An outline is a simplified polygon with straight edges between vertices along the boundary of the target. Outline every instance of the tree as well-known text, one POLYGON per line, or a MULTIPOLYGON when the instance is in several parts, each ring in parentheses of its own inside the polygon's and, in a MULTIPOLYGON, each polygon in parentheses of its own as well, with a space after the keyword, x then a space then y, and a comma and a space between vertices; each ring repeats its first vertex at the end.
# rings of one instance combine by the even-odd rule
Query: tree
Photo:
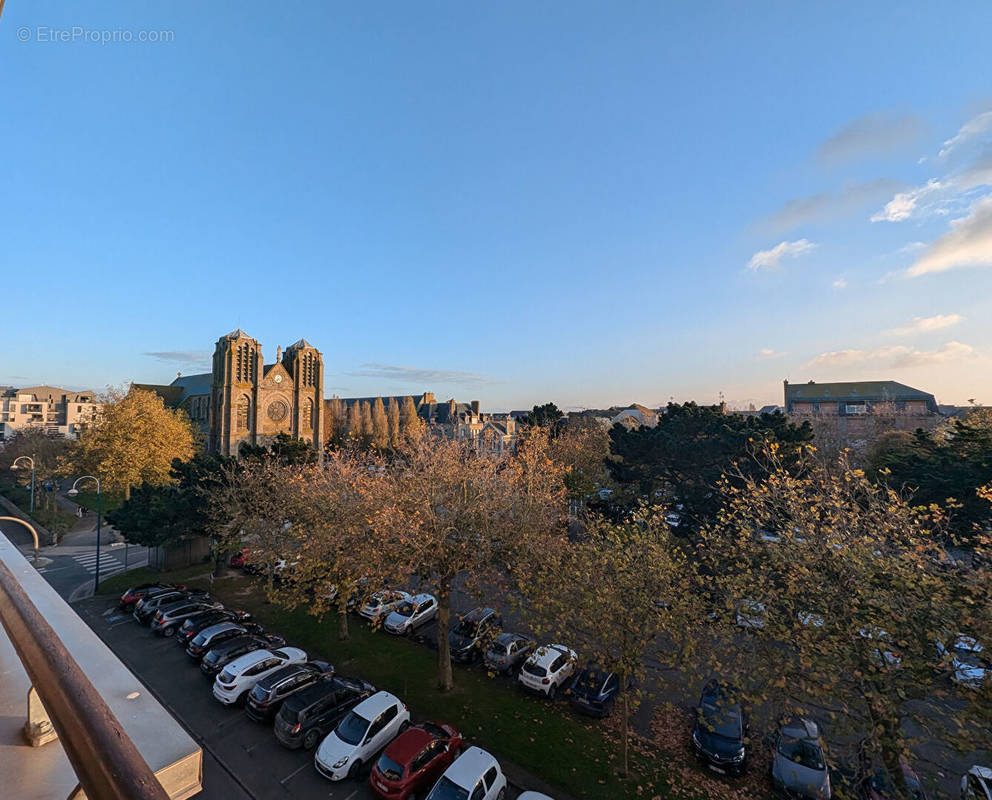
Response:
POLYGON ((691 566, 680 550, 659 513, 649 513, 629 523, 612 524, 602 519, 590 521, 586 539, 546 552, 530 566, 518 587, 524 600, 524 610, 536 633, 572 643, 581 660, 619 678, 621 723, 621 774, 629 773, 629 717, 644 697, 643 687, 646 676, 645 659, 652 650, 664 649, 663 659, 681 665, 694 646, 700 618, 691 581, 691 566))
POLYGON ((272 455, 284 464, 300 464, 315 463, 318 459, 318 452, 309 441, 295 437, 285 433, 279 433, 272 442, 269 449, 272 455))
POLYGON ((335 395, 327 403, 327 413, 325 413, 323 439, 325 445, 336 447, 343 443, 345 438, 347 425, 346 412, 340 399, 335 395))
POLYGON ((188 460, 194 453, 196 437, 193 425, 183 410, 166 408, 161 397, 153 392, 131 388, 126 392, 111 389, 99 415, 82 433, 59 464, 59 470, 66 475, 93 474, 101 479, 103 491, 121 492, 127 500, 132 488, 142 484, 163 485, 173 481, 169 472, 174 459, 188 460))
POLYGON ((477 455, 471 443, 440 438, 425 438, 419 447, 406 447, 396 457, 391 467, 393 504, 398 514, 393 518, 393 560, 405 566, 404 572, 417 576, 421 590, 433 592, 438 598, 438 631, 439 687, 445 691, 454 688, 448 637, 453 584, 459 578, 465 591, 480 593, 502 583, 506 577, 506 568, 521 555, 547 549, 547 541, 562 510, 563 490, 560 469, 533 445, 529 451, 493 459, 477 455), (534 540, 543 537, 540 547, 534 540))
POLYGON ((408 396, 403 398, 399 414, 401 438, 406 445, 418 447, 424 434, 424 424, 418 414, 413 398, 408 396))
POLYGON ((374 434, 371 406, 367 401, 359 401, 359 410, 360 414, 362 431, 361 444, 364 448, 370 446, 373 440, 374 434))
POLYGON ((915 509, 890 488, 873 482, 842 460, 831 467, 804 451, 796 463, 787 464, 774 444, 763 451, 768 476, 758 477, 739 469, 719 487, 728 504, 702 532, 697 554, 701 578, 698 591, 710 607, 714 645, 706 649, 709 670, 746 677, 749 700, 783 713, 809 714, 825 708, 835 739, 864 740, 865 749, 882 762, 905 794, 900 761, 906 749, 904 720, 911 719, 940 739, 967 734, 963 729, 947 731, 948 715, 936 712, 932 701, 947 692, 934 670, 937 640, 960 629, 966 618, 954 577, 944 571, 934 534, 946 522, 938 509, 915 509))
POLYGON ((565 483, 569 498, 581 499, 611 482, 606 463, 610 455, 610 436, 607 427, 597 423, 592 418, 579 418, 569 422, 551 442, 551 456, 566 467, 565 483))
POLYGON ((797 427, 781 412, 751 416, 726 414, 721 406, 700 406, 691 402, 683 404, 670 403, 655 427, 626 428, 616 425, 610 430, 612 458, 607 466, 616 481, 629 487, 634 497, 651 497, 658 490, 669 491, 682 507, 683 524, 688 529, 698 528, 714 519, 723 502, 719 481, 737 465, 745 475, 758 474, 762 467, 752 456, 766 443, 778 443, 780 456, 787 465, 796 458, 800 448, 812 439, 812 430, 807 422, 797 427))
POLYGON ((376 397, 373 402, 371 412, 371 417, 372 431, 371 438, 373 446, 381 452, 386 450, 389 446, 390 442, 390 436, 389 425, 383 402, 381 397, 376 397))
POLYGON ((4 476, 15 475, 18 483, 24 486, 29 486, 32 476, 32 471, 28 461, 22 457, 30 457, 34 463, 35 494, 36 506, 50 511, 54 509, 53 493, 44 491, 42 487, 48 481, 54 482, 58 476, 59 463, 72 443, 63 438, 49 436, 40 430, 28 429, 19 432, 14 438, 5 442, 0 454, 0 471, 4 476), (16 471, 10 471, 16 459, 22 459, 18 462, 16 471))
POLYGON ((564 415, 552 401, 543 405, 535 405, 530 413, 523 417, 520 421, 524 426, 537 426, 551 429, 553 432, 557 432, 563 424, 564 419, 564 415))
POLYGON ((400 414, 399 405, 396 398, 390 396, 386 410, 388 426, 389 442, 389 447, 394 450, 400 446, 400 414))
POLYGON ((347 435, 350 442, 354 447, 360 444, 365 434, 361 414, 359 403, 355 401, 349 404, 347 411, 347 435))

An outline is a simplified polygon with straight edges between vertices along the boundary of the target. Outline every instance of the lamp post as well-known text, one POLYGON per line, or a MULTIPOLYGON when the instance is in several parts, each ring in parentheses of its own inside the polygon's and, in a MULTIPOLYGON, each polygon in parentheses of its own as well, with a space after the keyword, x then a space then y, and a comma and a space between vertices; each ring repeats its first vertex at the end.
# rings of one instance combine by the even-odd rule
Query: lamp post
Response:
POLYGON ((100 550, 102 506, 101 480, 93 475, 86 475, 80 477, 75 480, 72 486, 66 493, 69 497, 78 495, 77 485, 81 481, 88 479, 95 480, 97 487, 97 516, 96 565, 94 583, 94 594, 96 594, 99 586, 100 550))
POLYGON ((31 467, 30 498, 30 508, 29 513, 32 517, 34 510, 35 488, 35 475, 36 471, 34 458, 26 455, 15 458, 11 466, 11 470, 17 469, 17 462, 24 458, 30 463, 31 467))
POLYGON ((6 521, 15 522, 20 524, 28 529, 32 536, 34 549, 34 564, 37 569, 39 541, 36 529, 31 524, 26 521, 16 517, 4 516, 0 516, 0 521, 6 521))

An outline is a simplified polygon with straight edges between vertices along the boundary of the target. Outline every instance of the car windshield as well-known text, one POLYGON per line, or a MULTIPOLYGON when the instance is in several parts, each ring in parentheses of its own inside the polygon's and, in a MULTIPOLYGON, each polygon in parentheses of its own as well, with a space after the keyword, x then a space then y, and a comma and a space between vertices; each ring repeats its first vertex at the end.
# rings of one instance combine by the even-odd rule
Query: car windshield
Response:
POLYGON ((452 781, 447 776, 443 776, 428 796, 428 800, 468 800, 469 792, 452 781))
POLYGON ((822 751, 817 743, 809 740, 795 739, 784 735, 779 740, 778 749, 779 753, 789 760, 809 769, 823 771, 825 767, 822 751))
POLYGON ((194 637, 191 643, 196 646, 200 646, 204 644, 206 640, 205 634, 201 632, 194 637))
POLYGON ((352 745, 356 745, 362 741, 369 727, 370 722, 353 711, 351 711, 339 724, 336 729, 336 735, 343 741, 352 745))
POLYGON ((411 616, 414 610, 413 604, 408 601, 406 601, 401 604, 395 609, 395 613, 399 614, 400 616, 407 617, 411 616))
POLYGON ((478 620, 466 617, 461 620, 455 628, 454 632, 459 635, 470 638, 474 638, 479 624, 478 620))
POLYGON ((404 771, 404 767, 383 754, 380 758, 377 765, 379 770, 387 779, 394 780, 399 780, 403 775, 404 771))
POLYGON ((700 714, 700 720, 705 729, 718 736, 733 741, 739 741, 741 737, 741 718, 736 708, 726 703, 715 703, 711 701, 702 703, 700 714))
POLYGON ((221 674, 219 679, 221 683, 231 683, 235 678, 235 674, 229 669, 225 669, 221 674))
POLYGON ((259 701, 263 701, 267 699, 270 690, 259 683, 254 686, 251 691, 251 696, 259 701))
POLYGON ((220 656, 219 652, 216 650, 210 650, 204 657, 204 663, 214 663, 219 660, 220 656))

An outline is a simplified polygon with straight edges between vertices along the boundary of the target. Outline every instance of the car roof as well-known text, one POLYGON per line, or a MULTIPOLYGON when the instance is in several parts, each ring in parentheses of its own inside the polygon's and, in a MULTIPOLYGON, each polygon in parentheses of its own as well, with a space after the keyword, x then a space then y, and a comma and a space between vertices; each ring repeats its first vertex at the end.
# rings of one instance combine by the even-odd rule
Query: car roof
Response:
POLYGON ((240 625, 232 621, 228 620, 208 627, 201 631, 201 634, 208 638, 223 631, 243 627, 240 625))
POLYGON ((228 664, 227 669, 233 672, 246 669, 274 655, 268 650, 254 650, 239 657, 228 664))
POLYGON ((470 746, 449 766, 444 775, 461 787, 471 791, 481 776, 490 768, 494 766, 499 766, 495 758, 489 753, 476 746, 470 746))
POLYGON ((259 682, 264 688, 270 688, 288 678, 304 672, 316 672, 317 670, 311 669, 310 665, 306 663, 286 664, 263 677, 259 682))
POLYGON ((331 692, 341 688, 358 686, 359 682, 339 677, 333 677, 319 681, 288 698, 286 703, 297 709, 306 707, 321 699, 331 692))
POLYGON ((387 757, 400 764, 405 765, 421 752, 426 745, 433 741, 434 737, 424 729, 416 727, 410 727, 392 742, 386 749, 385 753, 387 757))
POLYGON ((384 711, 394 704, 401 704, 397 697, 388 692, 380 691, 365 699, 360 703, 354 707, 353 711, 364 718, 370 720, 375 718, 384 711))
POLYGON ((496 613, 494 609, 490 608, 481 608, 476 608, 464 615, 461 619, 464 621, 474 621, 483 619, 496 613))
POLYGON ((783 725, 781 731, 783 735, 793 739, 806 739, 815 741, 819 739, 819 733, 817 724, 813 721, 802 717, 794 717, 783 725))
POLYGON ((549 645, 543 645, 537 648, 534 653, 530 656, 530 660, 542 666, 548 666, 556 659, 563 654, 569 657, 571 656, 569 649, 563 645, 557 644, 551 644, 549 645))
POLYGON ((435 599, 433 595, 428 593, 421 593, 409 597, 408 600, 416 605, 418 605, 426 601, 435 599))

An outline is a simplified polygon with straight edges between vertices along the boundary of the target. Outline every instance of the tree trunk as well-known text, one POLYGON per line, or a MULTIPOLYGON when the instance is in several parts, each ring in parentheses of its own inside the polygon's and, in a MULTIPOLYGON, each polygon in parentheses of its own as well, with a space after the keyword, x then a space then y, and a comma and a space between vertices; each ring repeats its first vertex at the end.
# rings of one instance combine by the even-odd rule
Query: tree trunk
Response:
POLYGON ((213 549, 214 557, 213 577, 221 577, 224 569, 224 553, 221 552, 218 542, 215 541, 213 549))
POLYGON ((130 499, 131 489, 130 485, 126 485, 124 491, 124 500, 126 501, 130 499))
POLYGON ((622 762, 621 775, 625 777, 629 774, 629 709, 627 691, 623 689, 621 698, 622 704, 622 728, 621 732, 622 740, 622 762))
POLYGON ((338 633, 337 635, 338 641, 346 641, 350 639, 348 623, 347 609, 346 606, 343 608, 338 608, 338 633))
POLYGON ((898 796, 904 797, 908 796, 908 789, 902 769, 901 759, 902 755, 902 736, 898 719, 894 719, 883 713, 878 718, 883 731, 880 741, 883 762, 897 790, 898 796))
POLYGON ((449 691, 454 688, 452 667, 450 653, 450 644, 448 636, 450 617, 450 581, 444 581, 439 585, 438 600, 437 633, 438 655, 438 686, 441 691, 449 691))

